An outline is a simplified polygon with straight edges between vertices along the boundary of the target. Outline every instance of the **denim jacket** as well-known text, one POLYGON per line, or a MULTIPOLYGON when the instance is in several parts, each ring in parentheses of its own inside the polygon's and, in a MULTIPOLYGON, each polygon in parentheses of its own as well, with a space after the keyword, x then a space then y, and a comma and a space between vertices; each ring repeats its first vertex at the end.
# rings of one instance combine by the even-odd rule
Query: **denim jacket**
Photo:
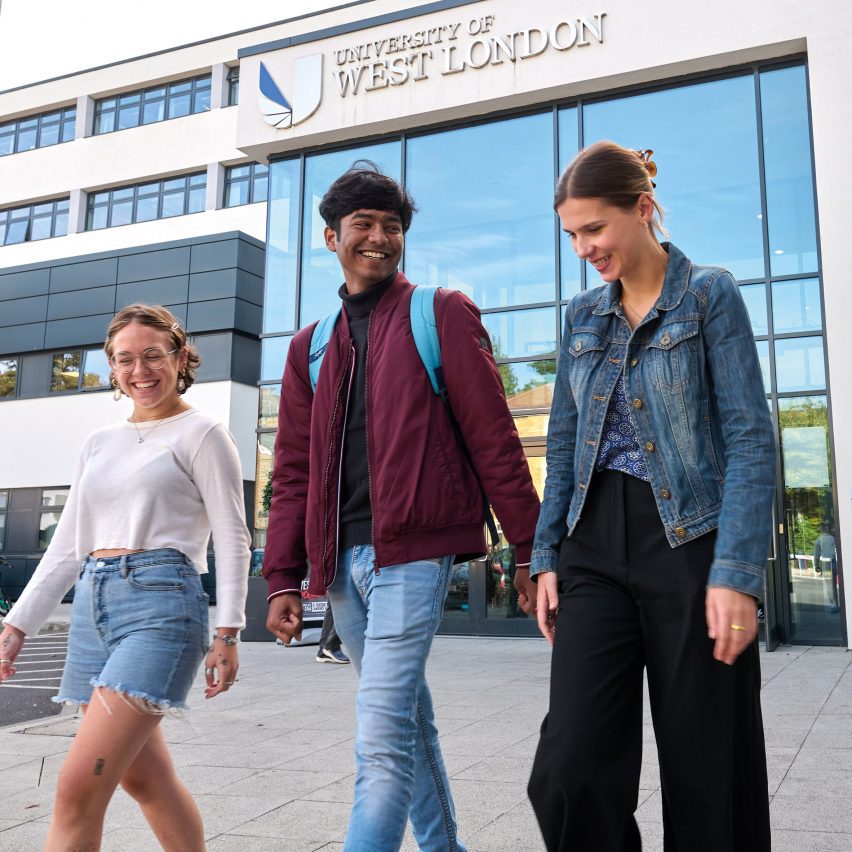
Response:
POLYGON ((547 476, 532 558, 531 574, 555 570, 562 538, 572 535, 581 517, 588 486, 594 471, 608 404, 619 375, 623 373, 627 398, 632 401, 631 420, 646 456, 649 478, 669 544, 675 547, 718 528, 708 585, 732 588, 761 598, 771 533, 771 510, 775 485, 775 458, 773 432, 749 317, 734 277, 724 269, 695 265, 672 244, 665 244, 669 259, 661 296, 643 321, 632 332, 620 308, 620 283, 613 283, 579 294, 568 305, 547 439, 547 476))

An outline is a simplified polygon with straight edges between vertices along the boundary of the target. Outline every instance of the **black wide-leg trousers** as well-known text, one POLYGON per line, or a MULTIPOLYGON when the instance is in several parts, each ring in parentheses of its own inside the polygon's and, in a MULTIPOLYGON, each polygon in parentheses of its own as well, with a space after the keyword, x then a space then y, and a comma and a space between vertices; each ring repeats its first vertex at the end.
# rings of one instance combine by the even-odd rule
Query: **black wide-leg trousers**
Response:
POLYGON ((759 656, 756 641, 730 666, 714 660, 705 620, 705 587, 716 535, 712 532, 675 548, 669 547, 649 483, 615 471, 596 472, 574 537, 563 542, 559 562, 559 608, 552 664, 549 712, 544 720, 528 790, 548 852, 632 852, 642 847, 635 818, 642 756, 643 670, 647 671, 652 716, 659 757, 666 852, 764 852, 770 848, 766 762, 760 702, 759 656))

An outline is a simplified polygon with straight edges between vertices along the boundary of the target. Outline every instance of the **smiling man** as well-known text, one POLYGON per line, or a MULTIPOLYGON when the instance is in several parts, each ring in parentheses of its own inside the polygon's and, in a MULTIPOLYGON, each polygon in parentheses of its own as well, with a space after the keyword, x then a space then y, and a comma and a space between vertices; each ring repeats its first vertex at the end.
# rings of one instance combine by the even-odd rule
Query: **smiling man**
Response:
POLYGON ((449 401, 460 437, 432 384, 413 340, 410 313, 413 287, 397 269, 415 206, 405 190, 370 163, 360 163, 336 180, 321 202, 327 249, 337 254, 345 278, 339 292, 343 307, 325 348, 310 355, 314 324, 297 333, 291 344, 283 379, 264 570, 270 591, 268 628, 287 643, 302 632, 300 585, 310 561, 310 593, 329 595, 340 637, 358 672, 355 798, 344 849, 350 852, 392 852, 400 847, 409 815, 420 850, 462 850, 425 675, 426 658, 441 617, 452 564, 485 553, 483 489, 517 552, 516 589, 526 612, 535 598, 527 569, 539 504, 484 327, 474 304, 459 292, 442 289, 435 293, 435 319, 449 401), (322 364, 313 390, 308 361, 322 354, 322 364))

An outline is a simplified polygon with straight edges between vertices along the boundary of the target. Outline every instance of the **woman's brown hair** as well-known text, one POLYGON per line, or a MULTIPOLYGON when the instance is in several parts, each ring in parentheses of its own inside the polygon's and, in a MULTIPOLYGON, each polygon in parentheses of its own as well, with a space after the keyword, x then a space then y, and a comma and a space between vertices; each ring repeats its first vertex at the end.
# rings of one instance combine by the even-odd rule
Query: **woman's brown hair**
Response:
POLYGON ((151 306, 138 303, 127 306, 117 313, 109 325, 104 346, 104 350, 108 357, 112 357, 112 341, 117 333, 132 323, 139 323, 169 335, 172 349, 179 350, 187 349, 187 362, 179 375, 182 380, 183 390, 179 387, 178 392, 181 394, 193 384, 200 362, 200 358, 194 346, 188 340, 186 333, 176 318, 167 308, 160 306, 151 306))
POLYGON ((600 141, 579 152, 563 172, 558 180, 555 192, 554 209, 558 208, 567 198, 598 198, 614 206, 626 209, 633 208, 642 193, 649 194, 656 212, 652 220, 653 227, 665 235, 662 223, 664 214, 661 206, 653 194, 654 186, 652 179, 656 174, 656 166, 650 157, 652 151, 638 151, 625 148, 612 141, 600 141))

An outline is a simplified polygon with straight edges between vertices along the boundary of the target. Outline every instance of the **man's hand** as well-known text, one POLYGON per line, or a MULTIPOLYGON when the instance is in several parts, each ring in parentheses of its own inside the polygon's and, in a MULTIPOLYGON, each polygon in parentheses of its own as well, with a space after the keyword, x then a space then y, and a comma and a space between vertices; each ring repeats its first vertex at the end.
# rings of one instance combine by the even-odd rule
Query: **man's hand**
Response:
POLYGON ((709 637, 715 640, 713 657, 731 666, 745 648, 754 641, 758 630, 757 605, 755 598, 747 594, 723 587, 709 587, 706 592, 706 617, 709 637))
POLYGON ((552 571, 537 574, 537 600, 536 611, 538 623, 541 632, 552 646, 555 640, 556 621, 558 610, 558 583, 556 573, 552 571))
POLYGON ((266 625, 268 630, 288 646, 294 638, 301 641, 303 620, 302 605, 300 594, 295 592, 288 592, 278 595, 270 600, 266 625))
POLYGON ((513 585, 518 595, 518 605, 524 613, 529 614, 536 611, 537 589, 536 585, 530 578, 530 573, 528 565, 527 567, 516 567, 514 576, 513 585))

